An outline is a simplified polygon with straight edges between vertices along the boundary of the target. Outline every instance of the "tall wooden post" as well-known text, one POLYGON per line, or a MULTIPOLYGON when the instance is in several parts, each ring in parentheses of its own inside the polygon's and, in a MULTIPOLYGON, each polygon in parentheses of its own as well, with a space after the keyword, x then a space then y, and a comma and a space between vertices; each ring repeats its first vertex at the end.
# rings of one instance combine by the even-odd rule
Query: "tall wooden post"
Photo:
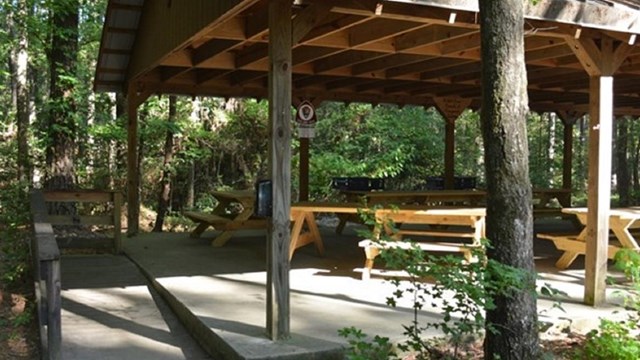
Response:
POLYGON ((139 230, 140 196, 140 177, 138 163, 138 107, 150 94, 146 92, 143 93, 136 90, 134 84, 130 84, 127 96, 127 235, 131 236, 137 234, 139 230))
POLYGON ((272 340, 287 339, 290 333, 289 286, 289 251, 290 231, 289 227, 290 217, 291 181, 291 133, 292 45, 291 0, 270 0, 268 10, 269 36, 269 121, 271 130, 269 151, 270 175, 272 182, 273 207, 271 220, 267 235, 267 333, 272 340))
POLYGON ((445 189, 454 189, 454 181, 455 145, 455 122, 462 113, 471 103, 471 99, 465 99, 458 97, 449 97, 445 98, 434 98, 436 108, 445 119, 445 142, 444 165, 444 171, 445 189))
POLYGON ((606 287, 607 253, 609 229, 609 217, 611 188, 610 183, 611 173, 613 107, 613 74, 630 52, 632 47, 622 42, 614 49, 614 39, 603 37, 598 45, 593 39, 577 39, 573 37, 566 37, 567 42, 590 77, 589 127, 588 172, 588 199, 587 230, 585 264, 585 290, 584 299, 585 303, 596 306, 603 304, 606 300, 606 287))
POLYGON ((563 166, 562 189, 572 189, 572 180, 573 146, 573 129, 576 122, 582 115, 577 113, 570 113, 566 111, 558 111, 557 113, 558 117, 562 120, 564 128, 563 131, 563 166))
POLYGON ((299 154, 300 158, 299 161, 299 192, 298 201, 308 201, 309 197, 309 148, 310 138, 299 138, 300 145, 299 154))

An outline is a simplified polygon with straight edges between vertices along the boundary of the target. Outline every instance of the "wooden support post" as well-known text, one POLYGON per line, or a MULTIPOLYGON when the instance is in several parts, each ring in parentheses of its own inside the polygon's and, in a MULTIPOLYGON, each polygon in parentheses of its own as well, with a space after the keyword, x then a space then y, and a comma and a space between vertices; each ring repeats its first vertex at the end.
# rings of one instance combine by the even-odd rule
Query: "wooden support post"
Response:
POLYGON ((441 113, 445 120, 445 143, 444 166, 444 171, 445 189, 453 189, 455 172, 454 166, 455 160, 455 121, 471 103, 471 99, 465 99, 458 97, 448 97, 446 98, 434 98, 435 106, 437 110, 441 113))
POLYGON ((267 235, 267 332, 270 339, 277 340, 288 338, 290 333, 289 284, 290 201, 291 195, 291 171, 290 167, 291 153, 291 113, 292 43, 291 0, 270 0, 268 9, 269 29, 269 119, 271 132, 269 152, 270 176, 272 181, 273 211, 267 235))
POLYGON ((122 245, 121 222, 121 218, 122 204, 123 200, 122 195, 119 191, 115 191, 112 195, 113 207, 114 207, 113 212, 114 250, 115 253, 118 254, 122 253, 122 245))
POLYGON ((47 277, 46 281, 47 287, 47 333, 48 359, 54 360, 62 359, 61 350, 62 337, 61 324, 61 284, 60 259, 44 261, 47 277))
POLYGON ((590 104, 589 143, 588 198, 587 233, 585 263, 585 303, 597 306, 603 304, 606 299, 607 247, 608 243, 610 199, 611 190, 610 186, 611 170, 612 138, 612 122, 613 108, 612 104, 613 76, 592 76, 590 80, 590 104))
POLYGON ((454 189, 454 181, 455 171, 454 167, 455 159, 455 122, 456 118, 445 117, 445 143, 444 166, 444 179, 445 189, 454 189))
POLYGON ((576 122, 583 114, 574 113, 570 113, 566 111, 557 112, 558 117, 562 120, 564 128, 563 131, 563 168, 562 189, 572 189, 572 185, 573 141, 573 129, 576 122))
POLYGON ((127 97, 127 107, 128 123, 127 130, 127 211, 127 234, 130 236, 137 234, 139 230, 140 198, 140 177, 138 163, 138 107, 149 95, 149 93, 143 93, 137 90, 133 84, 129 84, 129 89, 127 97))
MULTIPOLYGON (((299 138, 299 188, 298 201, 308 201, 309 197, 309 163, 310 153, 309 155, 310 138, 299 138)), ((310 101, 316 109, 322 103, 322 99, 318 98, 307 99, 294 97, 292 99, 292 105, 297 108, 304 100, 310 101)), ((294 31, 295 29, 295 22, 294 25, 294 31)))
POLYGON ((299 163, 299 192, 298 201, 308 201, 309 197, 309 148, 310 138, 299 138, 300 144, 299 154, 300 158, 299 163))
POLYGON ((631 47, 624 43, 619 43, 615 48, 613 38, 603 37, 598 44, 591 38, 579 39, 569 36, 565 39, 590 77, 590 96, 589 111, 590 119, 588 161, 589 166, 588 175, 588 207, 585 264, 585 287, 584 302, 591 305, 598 306, 606 302, 606 285, 607 253, 609 226, 611 164, 612 144, 613 100, 613 74, 630 52, 631 47))

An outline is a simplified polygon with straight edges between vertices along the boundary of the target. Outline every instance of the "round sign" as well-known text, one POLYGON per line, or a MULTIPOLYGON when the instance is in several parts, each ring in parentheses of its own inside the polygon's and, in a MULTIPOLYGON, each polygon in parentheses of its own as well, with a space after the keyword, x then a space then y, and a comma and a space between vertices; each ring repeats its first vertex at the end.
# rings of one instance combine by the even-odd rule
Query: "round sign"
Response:
POLYGON ((306 125, 310 125, 315 123, 316 121, 315 109, 313 105, 308 101, 304 101, 297 107, 296 121, 301 124, 306 125))

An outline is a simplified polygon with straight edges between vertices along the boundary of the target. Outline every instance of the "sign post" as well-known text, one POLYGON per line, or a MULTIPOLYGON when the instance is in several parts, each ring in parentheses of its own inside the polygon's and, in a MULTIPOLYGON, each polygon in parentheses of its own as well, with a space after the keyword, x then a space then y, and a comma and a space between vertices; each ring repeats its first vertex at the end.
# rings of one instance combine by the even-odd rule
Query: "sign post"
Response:
POLYGON ((296 112, 296 121, 298 124, 298 134, 299 138, 313 138, 315 135, 315 124, 317 120, 316 115, 315 108, 311 102, 307 100, 303 100, 298 106, 296 112))

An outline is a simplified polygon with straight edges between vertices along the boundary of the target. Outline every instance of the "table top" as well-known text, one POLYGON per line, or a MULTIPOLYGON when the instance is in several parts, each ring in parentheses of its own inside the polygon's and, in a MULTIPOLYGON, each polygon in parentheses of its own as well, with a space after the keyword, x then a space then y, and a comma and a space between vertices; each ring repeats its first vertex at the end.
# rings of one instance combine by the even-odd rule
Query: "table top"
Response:
POLYGON ((344 213, 357 213, 359 209, 365 210, 361 203, 345 202, 298 202, 291 205, 291 210, 294 211, 321 212, 344 213))
POLYGON ((415 191, 389 191, 385 190, 379 191, 370 191, 348 190, 343 190, 340 192, 350 195, 358 195, 370 197, 400 197, 404 196, 408 197, 427 196, 458 196, 456 195, 465 196, 485 196, 487 192, 479 190, 437 190, 415 191))
POLYGON ((399 206, 401 207, 390 209, 378 209, 377 212, 388 213, 409 213, 417 215, 449 216, 471 216, 475 217, 480 216, 486 216, 486 209, 479 207, 442 207, 424 208, 420 208, 413 206, 399 206))
POLYGON ((533 188, 532 191, 534 193, 543 193, 560 194, 564 194, 571 193, 573 189, 557 188, 533 188))
MULTIPOLYGON (((625 208, 613 208, 608 211, 609 215, 623 218, 627 218, 640 219, 640 207, 629 207, 625 208)), ((563 208, 562 212, 569 214, 588 214, 588 207, 578 207, 576 208, 563 208)))
POLYGON ((462 207, 426 207, 422 205, 406 205, 396 206, 389 208, 378 208, 370 209, 362 207, 362 204, 350 202, 299 202, 291 205, 291 211, 325 212, 344 213, 355 213, 368 210, 385 213, 409 213, 419 215, 432 215, 441 216, 445 215, 468 216, 485 216, 486 212, 485 208, 462 207))
POLYGON ((229 190, 225 191, 212 191, 211 193, 214 197, 218 198, 231 199, 249 199, 247 198, 254 199, 255 197, 255 191, 251 190, 229 190))

